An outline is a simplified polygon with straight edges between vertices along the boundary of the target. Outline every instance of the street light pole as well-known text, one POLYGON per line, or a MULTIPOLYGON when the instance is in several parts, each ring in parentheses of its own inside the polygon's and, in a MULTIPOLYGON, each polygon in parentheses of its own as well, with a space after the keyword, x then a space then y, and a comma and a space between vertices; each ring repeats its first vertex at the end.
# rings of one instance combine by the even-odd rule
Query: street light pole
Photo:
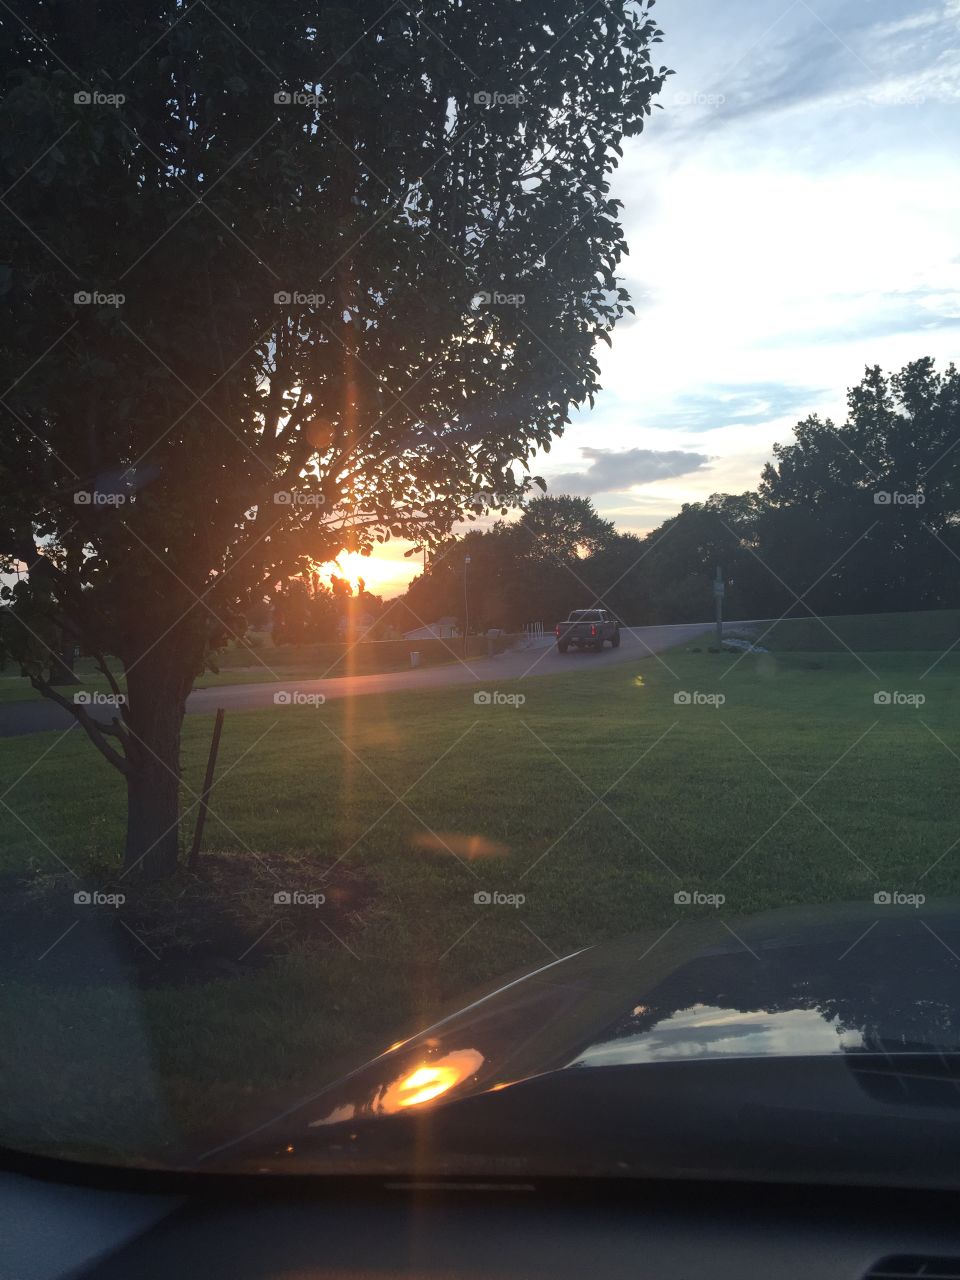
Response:
POLYGON ((464 658, 468 658, 469 603, 468 600, 468 569, 471 562, 471 558, 468 554, 464 559, 464 621, 463 654, 464 658))
POLYGON ((717 647, 722 649, 723 639, 723 608, 724 584, 721 566, 717 564, 714 585, 716 641, 717 647))

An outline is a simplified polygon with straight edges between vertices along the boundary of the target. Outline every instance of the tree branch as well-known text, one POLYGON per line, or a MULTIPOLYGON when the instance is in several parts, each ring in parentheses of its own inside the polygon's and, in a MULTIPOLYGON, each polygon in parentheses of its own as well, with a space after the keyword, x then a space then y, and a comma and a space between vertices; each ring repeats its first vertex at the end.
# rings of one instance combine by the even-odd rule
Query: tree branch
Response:
POLYGON ((116 721, 111 725, 107 725, 95 719, 86 712, 82 704, 78 704, 67 699, 42 678, 31 674, 29 678, 33 687, 45 697, 51 700, 72 714, 104 757, 125 776, 131 772, 129 761, 108 743, 105 736, 113 736, 125 742, 125 736, 116 721))

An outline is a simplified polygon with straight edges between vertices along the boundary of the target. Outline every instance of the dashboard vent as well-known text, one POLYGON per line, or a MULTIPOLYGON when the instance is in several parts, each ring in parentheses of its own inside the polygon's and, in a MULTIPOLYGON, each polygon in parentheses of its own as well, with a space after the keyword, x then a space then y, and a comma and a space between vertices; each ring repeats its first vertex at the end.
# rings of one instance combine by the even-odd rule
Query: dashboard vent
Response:
POLYGON ((912 1256, 893 1256, 880 1260, 866 1275, 863 1280, 960 1280, 960 1258, 947 1258, 928 1256, 910 1255, 912 1256))

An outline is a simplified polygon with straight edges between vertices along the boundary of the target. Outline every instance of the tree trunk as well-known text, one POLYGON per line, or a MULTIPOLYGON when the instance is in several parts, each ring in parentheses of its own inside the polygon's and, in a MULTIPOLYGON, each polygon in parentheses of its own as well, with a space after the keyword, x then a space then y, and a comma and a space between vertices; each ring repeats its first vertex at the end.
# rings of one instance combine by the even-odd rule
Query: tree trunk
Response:
POLYGON ((49 684, 54 685, 75 685, 81 683, 73 670, 76 656, 76 646, 72 641, 64 640, 59 653, 52 653, 49 670, 49 684))
POLYGON ((179 842, 180 737, 186 698, 193 680, 190 664, 173 633, 130 664, 127 673, 127 703, 124 719, 132 739, 128 753, 127 796, 128 807, 126 840, 123 863, 125 874, 144 881, 158 880, 174 873, 177 867, 179 842))

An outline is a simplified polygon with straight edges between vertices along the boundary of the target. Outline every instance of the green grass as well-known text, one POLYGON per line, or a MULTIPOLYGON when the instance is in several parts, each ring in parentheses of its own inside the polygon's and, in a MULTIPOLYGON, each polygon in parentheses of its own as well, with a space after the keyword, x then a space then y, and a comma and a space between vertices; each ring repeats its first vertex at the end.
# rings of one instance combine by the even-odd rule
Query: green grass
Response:
MULTIPOLYGON (((813 617, 786 619, 775 624, 761 643, 768 648, 794 652, 805 651, 846 652, 850 649, 863 655, 875 652, 931 652, 936 656, 960 641, 960 610, 942 610, 911 613, 874 614, 819 618, 813 617)), ((762 624, 757 630, 765 632, 770 624, 762 624)))
MULTIPOLYGON (((957 837, 960 648, 934 666, 931 649, 852 654, 805 649, 801 622, 777 628, 775 653, 743 656, 678 651, 636 662, 500 686, 527 698, 523 707, 475 705, 470 686, 228 715, 206 844, 242 859, 269 852, 297 853, 316 873, 298 888, 317 889, 331 863, 363 871, 374 890, 349 951, 333 942, 323 956, 299 952, 249 977, 186 989, 42 991, 41 979, 8 983, 2 992, 6 1089, 0 1100, 0 1129, 10 1140, 90 1142, 93 1130, 117 1149, 160 1149, 199 1126, 226 1121, 251 1098, 318 1085, 359 1045, 376 1051, 402 1027, 426 1020, 443 1000, 515 967, 677 918, 676 888, 725 893, 725 919, 775 906, 869 898, 877 888, 922 889, 929 897, 960 892, 960 858, 948 851, 957 837), (522 909, 476 907, 472 895, 481 888, 525 893, 522 909), (923 706, 875 704, 879 691, 924 694, 923 706), (677 690, 725 696, 723 706, 675 704, 677 690), (795 652, 784 651, 790 627, 802 633, 795 652)), ((59 858, 91 883, 110 875, 122 834, 123 796, 120 780, 75 730, 59 741, 54 733, 0 742, 0 777, 16 783, 5 799, 30 830, 4 810, 1 870, 56 872, 59 858)), ((186 718, 184 784, 198 791, 211 727, 205 718, 186 718)))

